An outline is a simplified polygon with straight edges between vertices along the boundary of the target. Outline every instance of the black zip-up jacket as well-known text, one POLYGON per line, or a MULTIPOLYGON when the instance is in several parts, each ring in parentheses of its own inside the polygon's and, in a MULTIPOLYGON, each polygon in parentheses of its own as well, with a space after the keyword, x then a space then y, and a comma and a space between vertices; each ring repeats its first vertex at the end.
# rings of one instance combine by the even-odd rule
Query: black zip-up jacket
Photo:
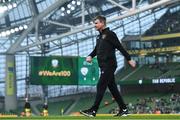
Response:
POLYGON ((96 45, 94 49, 89 55, 90 56, 93 58, 94 57, 97 55, 97 59, 98 61, 99 67, 117 67, 116 55, 115 54, 115 49, 118 49, 128 61, 132 59, 131 58, 129 54, 127 52, 123 47, 119 41, 117 36, 116 35, 113 31, 109 30, 109 28, 105 28, 101 33, 97 36, 97 40, 96 45))

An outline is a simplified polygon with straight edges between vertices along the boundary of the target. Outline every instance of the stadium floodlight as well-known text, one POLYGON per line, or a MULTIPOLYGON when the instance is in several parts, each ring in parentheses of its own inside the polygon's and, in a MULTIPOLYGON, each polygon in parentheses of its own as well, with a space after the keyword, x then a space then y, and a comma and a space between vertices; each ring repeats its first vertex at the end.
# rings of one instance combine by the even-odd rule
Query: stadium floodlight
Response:
POLYGON ((19 26, 19 30, 22 30, 25 29, 21 26, 19 26))
POLYGON ((75 7, 73 6, 72 5, 71 10, 75 10, 75 7))
POLYGON ((15 31, 18 32, 19 30, 19 28, 15 28, 15 31))
POLYGON ((4 6, 0 6, 0 13, 4 13, 6 11, 6 7, 4 6))
POLYGON ((23 25, 24 29, 27 29, 29 27, 27 25, 23 25))
POLYGON ((4 10, 2 6, 0 6, 0 13, 3 13, 4 11, 4 10))
POLYGON ((12 4, 13 8, 17 7, 17 5, 18 4, 14 3, 12 4))
POLYGON ((65 13, 61 13, 61 16, 65 16, 65 13))
POLYGON ((14 7, 10 4, 7 6, 9 10, 13 8, 14 7))
POLYGON ((10 30, 7 30, 6 33, 7 36, 11 34, 10 30))
POLYGON ((76 3, 76 1, 73 0, 72 3, 74 6, 76 3))
POLYGON ((77 1, 77 5, 81 5, 81 2, 79 1, 77 1))
POLYGON ((10 30, 11 33, 15 33, 15 30, 13 29, 10 30))
POLYGON ((28 28, 29 27, 25 24, 23 25, 22 25, 13 29, 7 30, 0 33, 0 37, 4 37, 14 33, 17 32, 21 31, 28 28))
POLYGON ((68 3, 67 8, 71 8, 71 4, 69 4, 68 3))
POLYGON ((6 36, 6 32, 3 32, 1 33, 3 38, 4 37, 6 36))
POLYGON ((70 14, 72 12, 69 10, 67 10, 67 14, 70 14))
POLYGON ((11 4, 10 4, 6 6, 0 6, 0 13, 4 13, 5 11, 10 10, 13 8, 17 7, 17 4, 15 3, 11 4))
POLYGON ((7 6, 3 6, 4 11, 7 11, 8 9, 8 7, 7 6))
POLYGON ((65 11, 65 8, 63 7, 61 7, 61 11, 65 11))

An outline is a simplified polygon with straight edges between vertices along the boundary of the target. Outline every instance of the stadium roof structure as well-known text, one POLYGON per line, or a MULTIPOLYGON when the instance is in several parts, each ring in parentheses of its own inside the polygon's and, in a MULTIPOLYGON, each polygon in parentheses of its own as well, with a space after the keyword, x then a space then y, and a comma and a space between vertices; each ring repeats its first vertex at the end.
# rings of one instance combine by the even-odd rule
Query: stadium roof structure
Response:
MULTIPOLYGON (((116 12, 118 13, 118 17, 117 15, 108 19, 108 23, 116 21, 148 10, 157 8, 161 7, 165 7, 168 5, 179 2, 179 0, 1 0, 0 11, 0 37, 1 41, 0 54, 14 54, 18 52, 27 51, 41 51, 41 45, 47 43, 52 42, 65 37, 69 37, 69 35, 74 35, 81 32, 82 33, 87 30, 93 28, 92 21, 93 17, 97 15, 102 14, 106 16, 109 16, 116 12)), ((65 43, 70 44, 75 41, 71 40, 65 43)), ((88 37, 85 32, 84 35, 88 37)))

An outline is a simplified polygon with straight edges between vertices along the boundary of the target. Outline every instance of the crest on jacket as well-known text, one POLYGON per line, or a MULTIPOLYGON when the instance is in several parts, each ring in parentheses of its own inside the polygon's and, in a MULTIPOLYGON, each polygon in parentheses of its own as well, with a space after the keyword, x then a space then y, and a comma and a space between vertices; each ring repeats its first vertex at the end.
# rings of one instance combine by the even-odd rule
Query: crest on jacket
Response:
POLYGON ((106 34, 103 34, 102 37, 102 39, 105 39, 106 38, 106 34))

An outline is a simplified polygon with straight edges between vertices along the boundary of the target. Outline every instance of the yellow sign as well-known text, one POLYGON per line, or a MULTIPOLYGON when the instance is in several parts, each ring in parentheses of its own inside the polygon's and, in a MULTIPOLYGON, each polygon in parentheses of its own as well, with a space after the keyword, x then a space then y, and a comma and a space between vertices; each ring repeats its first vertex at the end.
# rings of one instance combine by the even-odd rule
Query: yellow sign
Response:
POLYGON ((148 49, 136 50, 129 50, 128 53, 132 55, 146 55, 152 53, 160 53, 169 52, 173 52, 180 51, 180 46, 175 46, 177 47, 171 47, 157 48, 148 49))
POLYGON ((13 95, 14 93, 14 76, 15 78, 14 74, 15 70, 14 72, 14 63, 10 62, 7 64, 7 76, 6 81, 7 79, 7 85, 6 89, 7 95, 13 95))
POLYGON ((180 37, 180 33, 173 33, 171 34, 158 35, 150 36, 145 36, 141 38, 141 41, 145 41, 156 40, 160 40, 170 38, 176 38, 180 37))

